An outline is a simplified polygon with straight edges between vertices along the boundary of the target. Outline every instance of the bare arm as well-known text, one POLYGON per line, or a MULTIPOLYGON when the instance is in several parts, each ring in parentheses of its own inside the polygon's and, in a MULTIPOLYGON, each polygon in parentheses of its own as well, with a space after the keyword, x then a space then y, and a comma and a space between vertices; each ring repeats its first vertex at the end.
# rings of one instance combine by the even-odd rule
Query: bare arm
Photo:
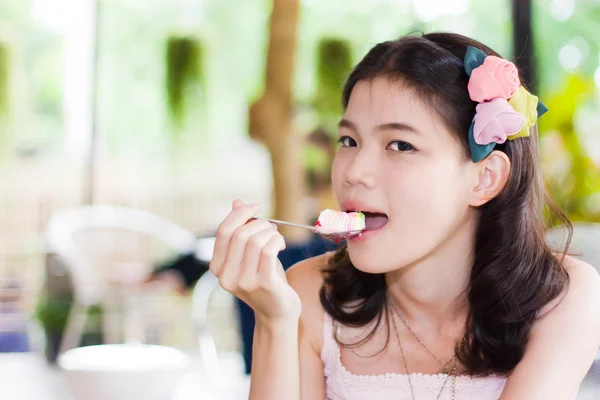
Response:
POLYGON ((253 218, 259 207, 247 205, 236 199, 230 213, 221 224, 217 232, 214 253, 210 269, 218 278, 221 286, 245 302, 254 310, 257 322, 255 330, 254 358, 249 400, 261 400, 300 399, 298 348, 298 327, 301 311, 301 300, 294 290, 288 285, 286 276, 276 254, 285 247, 283 238, 272 224, 267 221, 253 218))
POLYGON ((570 276, 570 286, 559 305, 536 323, 532 330, 530 341, 523 359, 508 379, 500 400, 526 399, 531 400, 541 400, 552 399, 563 400, 574 399, 580 384, 591 365, 600 344, 600 277, 592 267, 580 261, 568 259, 564 262, 570 276))
POLYGON ((264 399, 264 393, 273 393, 272 398, 298 399, 305 400, 325 400, 325 388, 323 364, 320 358, 320 350, 322 343, 323 311, 318 298, 318 293, 321 283, 319 268, 326 260, 327 255, 302 261, 288 270, 287 275, 288 283, 300 297, 302 304, 300 319, 282 322, 279 326, 257 318, 254 338, 252 378, 250 399, 264 399))
POLYGON ((319 270, 327 261, 328 255, 324 255, 300 262, 288 270, 287 274, 289 283, 300 297, 302 302, 302 311, 299 322, 299 347, 298 345, 300 368, 300 400, 325 400, 325 388, 324 367, 320 357, 322 345, 324 311, 319 301, 319 291, 322 284, 322 280, 319 270))
POLYGON ((276 325, 257 319, 254 335, 253 348, 253 362, 249 400, 285 399, 300 400, 300 380, 298 342, 298 320, 285 321, 276 325))
POLYGON ((293 267, 286 276, 276 254, 286 246, 275 226, 264 220, 252 219, 258 210, 236 199, 232 210, 219 227, 210 269, 218 278, 221 286, 248 304, 255 311, 256 321, 254 337, 250 400, 324 400, 324 387, 323 366, 319 357, 323 323, 323 312, 318 299, 318 292, 322 281, 318 267, 327 259, 323 256, 306 260, 293 267))

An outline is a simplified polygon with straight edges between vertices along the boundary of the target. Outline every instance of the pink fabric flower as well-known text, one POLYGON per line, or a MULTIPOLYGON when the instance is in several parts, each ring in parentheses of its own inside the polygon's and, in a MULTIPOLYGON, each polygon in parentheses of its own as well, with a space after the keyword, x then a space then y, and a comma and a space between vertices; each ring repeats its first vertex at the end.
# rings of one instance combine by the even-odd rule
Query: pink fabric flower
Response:
POLYGON ((468 84, 468 88, 470 97, 473 101, 480 102, 489 101, 495 98, 501 98, 508 100, 520 85, 517 67, 511 62, 495 56, 487 56, 482 65, 472 71, 468 84))
POLYGON ((494 142, 500 144, 504 143, 508 136, 514 135, 518 133, 524 125, 525 121, 524 116, 513 109, 505 99, 501 98, 495 98, 492 101, 481 103, 476 107, 476 113, 474 119, 473 134, 475 142, 480 145, 486 145, 494 142))

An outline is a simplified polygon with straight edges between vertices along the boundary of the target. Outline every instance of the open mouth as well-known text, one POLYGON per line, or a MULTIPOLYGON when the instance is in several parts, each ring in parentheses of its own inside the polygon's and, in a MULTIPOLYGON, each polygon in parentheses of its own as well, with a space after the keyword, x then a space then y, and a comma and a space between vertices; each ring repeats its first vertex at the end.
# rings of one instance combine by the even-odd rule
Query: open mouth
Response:
MULTIPOLYGON (((388 221, 388 217, 386 214, 373 212, 361 211, 365 216, 365 226, 366 224, 365 230, 367 231, 376 230, 381 228, 386 225, 388 221)), ((352 210, 348 210, 345 212, 355 212, 352 210)))
POLYGON ((365 216, 366 231, 379 229, 386 225, 388 221, 388 216, 382 213, 377 213, 363 212, 365 216))

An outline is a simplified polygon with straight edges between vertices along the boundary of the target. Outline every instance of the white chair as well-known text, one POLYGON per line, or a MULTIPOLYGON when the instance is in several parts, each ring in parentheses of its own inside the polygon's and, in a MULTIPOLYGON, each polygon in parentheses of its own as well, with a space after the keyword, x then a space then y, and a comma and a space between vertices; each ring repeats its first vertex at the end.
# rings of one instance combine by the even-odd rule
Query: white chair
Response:
MULTIPOLYGON (((61 212, 52 217, 47 228, 46 237, 46 252, 60 258, 72 277, 73 289, 73 302, 61 343, 60 354, 78 345, 85 327, 88 308, 93 305, 102 304, 108 308, 115 307, 115 296, 124 285, 133 284, 148 276, 152 268, 152 256, 157 247, 163 247, 165 251, 185 252, 194 250, 196 238, 194 234, 172 222, 147 212, 130 208, 111 206, 88 206, 61 212)), ((115 343, 119 342, 114 315, 109 312, 105 314, 104 334, 106 343, 115 343)))
MULTIPOLYGON (((216 326, 211 326, 209 317, 214 297, 220 298, 220 306, 217 312, 220 318, 230 318, 237 321, 234 297, 220 287, 217 277, 208 270, 198 281, 194 288, 192 296, 192 318, 198 341, 203 370, 210 383, 214 386, 213 390, 218 394, 218 398, 247 398, 247 392, 249 388, 249 377, 245 375, 243 357, 240 352, 218 352, 214 336, 220 334, 216 326)), ((196 247, 196 257, 201 260, 208 261, 212 259, 215 237, 206 237, 198 240, 196 247)), ((240 336, 238 323, 236 325, 236 336, 240 336)))
POLYGON ((198 281, 194 288, 192 296, 192 319, 197 337, 203 369, 209 377, 209 381, 218 383, 221 378, 220 367, 216 345, 211 328, 209 326, 209 305, 211 296, 219 287, 218 278, 208 270, 198 281))

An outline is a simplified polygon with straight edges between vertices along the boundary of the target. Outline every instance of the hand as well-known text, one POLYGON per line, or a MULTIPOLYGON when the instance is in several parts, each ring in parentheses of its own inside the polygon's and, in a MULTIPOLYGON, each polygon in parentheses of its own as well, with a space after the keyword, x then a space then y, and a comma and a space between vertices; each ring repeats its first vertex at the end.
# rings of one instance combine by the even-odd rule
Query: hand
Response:
POLYGON ((277 257, 278 252, 285 248, 285 241, 275 225, 265 220, 253 218, 258 210, 258 206, 245 204, 239 200, 233 202, 233 209, 220 225, 217 232, 214 253, 209 269, 219 278, 219 282, 222 287, 248 304, 255 312, 257 320, 264 320, 269 323, 290 319, 298 319, 301 309, 301 302, 295 291, 288 285, 283 268, 277 257))

